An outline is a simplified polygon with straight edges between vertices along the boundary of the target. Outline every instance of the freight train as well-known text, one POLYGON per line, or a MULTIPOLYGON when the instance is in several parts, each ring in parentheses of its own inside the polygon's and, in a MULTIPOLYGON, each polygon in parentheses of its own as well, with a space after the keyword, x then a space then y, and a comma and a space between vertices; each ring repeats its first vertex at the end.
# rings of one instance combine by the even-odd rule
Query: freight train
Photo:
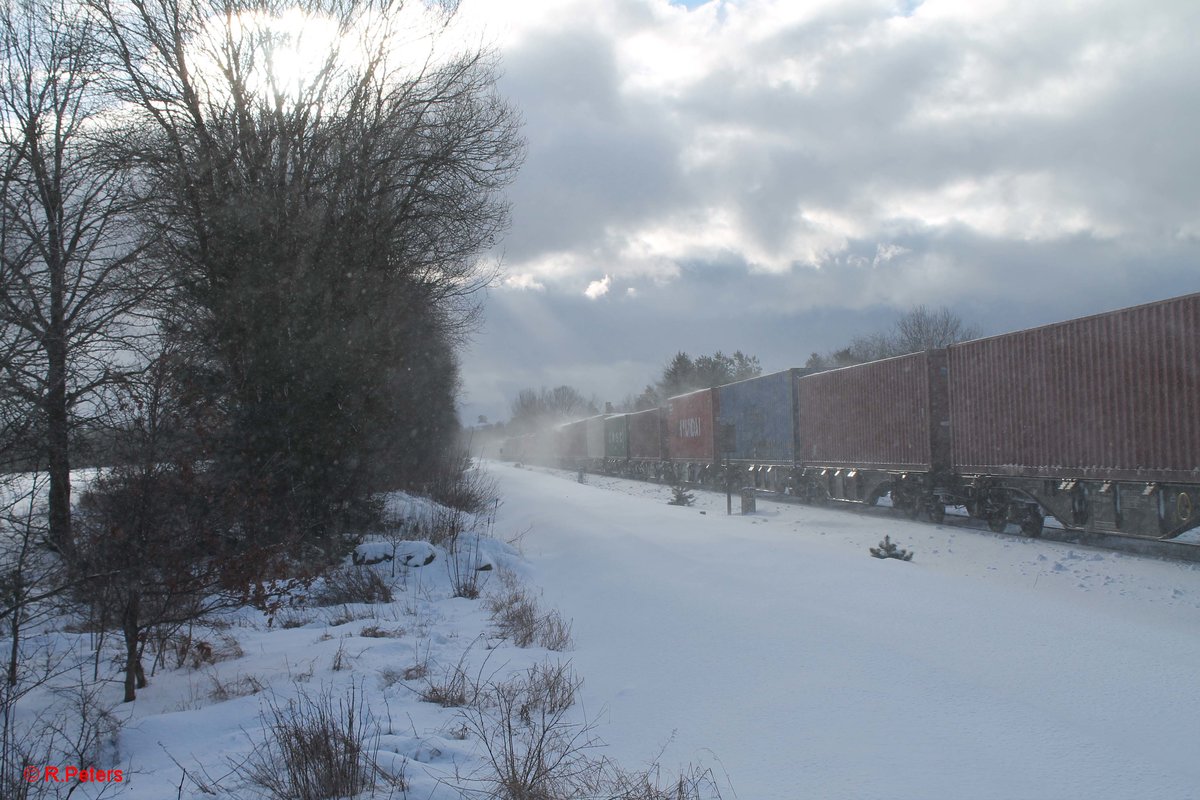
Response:
POLYGON ((694 485, 753 487, 810 502, 838 501, 872 506, 884 498, 913 518, 923 514, 940 523, 948 506, 959 506, 997 532, 1014 523, 1027 535, 1040 536, 1047 515, 1067 529, 1162 539, 1173 539, 1200 525, 1200 293, 825 372, 791 369, 670 398, 662 407, 632 413, 596 416, 506 441, 504 459, 694 485))

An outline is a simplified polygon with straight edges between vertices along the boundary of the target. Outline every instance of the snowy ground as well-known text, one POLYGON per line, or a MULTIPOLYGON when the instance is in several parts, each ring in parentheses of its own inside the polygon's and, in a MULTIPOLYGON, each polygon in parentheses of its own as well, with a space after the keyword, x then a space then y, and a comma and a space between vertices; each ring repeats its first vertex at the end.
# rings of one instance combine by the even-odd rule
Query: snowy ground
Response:
POLYGON ((699 492, 693 508, 668 506, 666 487, 590 476, 583 486, 567 473, 492 464, 503 500, 494 533, 518 545, 484 544, 484 559, 514 569, 544 591, 543 607, 555 606, 573 622, 574 649, 565 655, 498 642, 482 602, 451 598, 443 558, 408 573, 393 604, 297 611, 283 630, 250 612, 231 616, 229 628, 204 634, 227 658, 217 663, 160 671, 134 705, 116 707, 124 723, 115 764, 130 776, 114 796, 134 798, 209 797, 180 769, 221 782, 220 798, 255 797, 229 769, 263 738, 260 712, 267 700, 356 686, 380 724, 379 763, 405 769, 411 799, 458 798, 455 775, 479 775, 483 764, 456 711, 419 701, 420 681, 397 678, 408 667, 425 662, 435 678, 462 662, 471 674, 488 680, 548 659, 569 658, 584 682, 575 718, 592 720, 610 755, 632 769, 657 760, 668 770, 699 762, 727 780, 726 799, 943 798, 1195 798, 1200 786, 1200 761, 1195 755, 1200 725, 1200 568, 955 527, 915 523, 876 509, 870 514, 763 502, 755 515, 726 517, 724 496, 699 492), (916 553, 912 563, 873 559, 866 552, 886 534, 916 553))
POLYGON ((667 744, 663 764, 718 760, 740 798, 1190 798, 1200 794, 1200 760, 1195 756, 1200 724, 1200 568, 868 513, 759 502, 757 515, 725 517, 725 496, 699 493, 694 508, 667 506, 667 488, 592 476, 581 486, 567 476, 498 465, 505 528, 529 530, 522 545, 548 600, 574 620, 575 666, 586 679, 583 695, 617 757, 637 760, 667 744), (911 563, 870 558, 867 551, 887 534, 917 554, 911 563))

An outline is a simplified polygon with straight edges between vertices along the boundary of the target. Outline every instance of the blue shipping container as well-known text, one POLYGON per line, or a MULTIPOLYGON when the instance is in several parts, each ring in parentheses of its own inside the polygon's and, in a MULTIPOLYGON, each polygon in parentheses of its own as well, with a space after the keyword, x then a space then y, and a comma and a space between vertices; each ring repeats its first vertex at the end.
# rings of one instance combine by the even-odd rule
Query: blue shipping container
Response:
POLYGON ((808 370, 791 369, 718 387, 718 427, 733 425, 733 449, 726 454, 731 461, 741 461, 762 464, 793 464, 795 455, 797 379, 808 370))

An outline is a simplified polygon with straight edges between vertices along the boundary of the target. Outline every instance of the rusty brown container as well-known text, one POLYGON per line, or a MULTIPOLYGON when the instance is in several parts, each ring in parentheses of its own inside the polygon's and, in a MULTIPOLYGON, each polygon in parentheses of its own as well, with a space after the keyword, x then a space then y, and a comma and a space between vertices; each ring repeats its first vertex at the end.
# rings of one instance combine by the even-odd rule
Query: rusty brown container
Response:
POLYGON ((949 457, 947 435, 945 352, 937 349, 800 377, 798 381, 798 464, 813 467, 848 467, 894 471, 928 471, 947 467, 949 457))
POLYGON ((660 409, 654 408, 626 415, 628 430, 628 455, 631 460, 657 461, 663 458, 663 452, 661 434, 660 409))
POLYGON ((671 398, 667 405, 667 445, 670 459, 676 461, 715 461, 715 424, 717 409, 717 394, 715 389, 704 389, 671 398))
POLYGON ((952 346, 949 350, 950 388, 954 464, 962 474, 992 474, 1038 477, 1086 477, 1104 480, 1200 482, 1200 293, 952 346))

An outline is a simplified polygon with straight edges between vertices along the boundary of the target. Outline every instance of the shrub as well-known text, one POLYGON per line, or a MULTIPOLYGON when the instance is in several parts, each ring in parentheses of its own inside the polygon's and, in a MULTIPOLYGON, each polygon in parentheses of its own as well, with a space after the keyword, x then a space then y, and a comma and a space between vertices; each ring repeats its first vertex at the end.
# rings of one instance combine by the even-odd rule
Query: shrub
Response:
POLYGON ((402 638, 405 634, 404 628, 386 629, 376 624, 362 628, 359 633, 360 636, 370 638, 402 638))
POLYGON ((477 462, 473 462, 467 451, 463 450, 444 460, 434 472, 426 488, 426 494, 445 506, 470 513, 480 513, 490 504, 495 502, 497 491, 495 479, 477 462))
POLYGON ((313 600, 316 605, 327 606, 355 603, 382 603, 391 602, 393 598, 391 587, 376 571, 366 566, 350 566, 331 569, 325 576, 324 584, 314 595, 313 600))
POLYGON ((376 750, 380 730, 367 710, 362 690, 352 686, 344 696, 335 699, 330 689, 323 689, 315 698, 303 692, 295 699, 281 705, 273 696, 261 714, 266 730, 263 740, 257 743, 249 758, 236 766, 234 771, 274 800, 325 800, 354 797, 374 788, 378 778, 386 777, 375 763, 371 754, 376 750))
POLYGON ((673 484, 671 487, 673 495, 667 504, 678 506, 689 506, 693 505, 695 498, 693 493, 687 490, 685 486, 681 484, 673 484))
POLYGON ((604 796, 613 800, 721 800, 720 788, 711 769, 692 765, 673 778, 664 779, 659 765, 655 764, 644 770, 632 773, 626 773, 614 767, 609 770, 603 782, 605 786, 604 796))
POLYGON ((577 797, 588 788, 597 763, 589 759, 589 751, 598 745, 589 725, 568 720, 567 712, 581 683, 567 664, 537 666, 507 681, 490 684, 483 689, 482 702, 463 712, 464 724, 480 741, 492 772, 481 780, 489 786, 488 796, 508 800, 523 800, 577 797))
MULTIPOLYGON (((424 687, 420 693, 421 699, 426 702, 435 703, 444 707, 462 707, 476 703, 479 699, 480 688, 477 681, 471 680, 467 673, 466 663, 472 647, 468 647, 462 654, 455 665, 443 671, 439 679, 428 678, 428 670, 426 664, 421 664, 420 677, 424 678, 424 687)), ((406 669, 405 676, 410 673, 406 669)))
POLYGON ((914 555, 912 552, 899 548, 897 544, 892 542, 889 536, 885 536, 884 540, 881 541, 878 547, 870 548, 870 554, 874 557, 882 559, 893 558, 905 561, 911 561, 914 555))
POLYGON ((223 702, 234 698, 252 695, 263 691, 266 687, 255 675, 240 675, 231 680, 223 681, 214 673, 209 675, 209 679, 212 685, 208 697, 215 702, 223 702))
POLYGON ((540 619, 536 638, 539 645, 548 650, 555 651, 563 651, 568 650, 572 647, 571 628, 570 623, 564 620, 557 609, 553 609, 540 619))
POLYGON ((537 644, 549 650, 562 651, 571 648, 571 627, 556 609, 542 615, 537 601, 520 582, 514 573, 503 569, 500 573, 502 590, 488 598, 487 604, 500 636, 523 648, 537 644))
POLYGON ((510 641, 518 647, 528 647, 532 645, 537 635, 539 615, 538 604, 512 572, 501 571, 502 590, 488 598, 487 604, 500 636, 510 641))

